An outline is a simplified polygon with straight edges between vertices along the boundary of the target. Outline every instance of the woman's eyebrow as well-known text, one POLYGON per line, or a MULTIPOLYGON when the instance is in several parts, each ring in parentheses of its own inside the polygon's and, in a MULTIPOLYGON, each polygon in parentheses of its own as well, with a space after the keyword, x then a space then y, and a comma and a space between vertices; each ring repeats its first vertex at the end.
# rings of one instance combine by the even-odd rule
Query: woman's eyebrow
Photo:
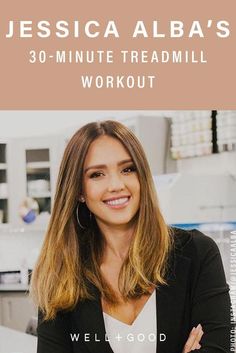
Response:
MULTIPOLYGON (((84 171, 85 174, 88 170, 93 169, 97 169, 102 168, 100 169, 107 168, 107 165, 105 164, 97 164, 99 165, 95 165, 87 167, 84 171)), ((127 163, 132 162, 133 162, 132 159, 124 159, 126 160, 122 160, 117 163, 118 166, 120 166, 127 163)))

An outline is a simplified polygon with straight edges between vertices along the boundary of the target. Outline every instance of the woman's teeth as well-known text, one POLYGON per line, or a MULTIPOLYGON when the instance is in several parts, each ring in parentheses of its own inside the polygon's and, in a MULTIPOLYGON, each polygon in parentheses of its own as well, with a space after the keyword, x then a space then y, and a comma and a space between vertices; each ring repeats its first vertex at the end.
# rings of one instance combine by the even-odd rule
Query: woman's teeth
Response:
POLYGON ((118 199, 105 201, 105 203, 107 203, 109 205, 119 205, 123 204, 127 202, 129 198, 127 197, 123 198, 120 198, 118 199))

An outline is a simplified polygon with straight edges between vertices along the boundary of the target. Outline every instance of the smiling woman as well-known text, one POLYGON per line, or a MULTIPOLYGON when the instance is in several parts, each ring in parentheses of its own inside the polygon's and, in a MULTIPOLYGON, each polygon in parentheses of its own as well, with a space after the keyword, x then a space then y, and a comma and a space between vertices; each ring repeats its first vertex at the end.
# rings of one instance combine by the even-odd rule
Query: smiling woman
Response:
POLYGON ((198 349, 205 353, 229 352, 230 313, 229 289, 226 283, 219 251, 213 240, 194 230, 189 232, 171 228, 167 226, 160 212, 149 166, 142 147, 133 133, 120 123, 109 121, 90 123, 78 130, 67 145, 60 168, 52 216, 39 259, 33 273, 31 284, 31 292, 39 306, 38 353, 119 353, 128 352, 162 353, 166 352, 185 353, 198 349))

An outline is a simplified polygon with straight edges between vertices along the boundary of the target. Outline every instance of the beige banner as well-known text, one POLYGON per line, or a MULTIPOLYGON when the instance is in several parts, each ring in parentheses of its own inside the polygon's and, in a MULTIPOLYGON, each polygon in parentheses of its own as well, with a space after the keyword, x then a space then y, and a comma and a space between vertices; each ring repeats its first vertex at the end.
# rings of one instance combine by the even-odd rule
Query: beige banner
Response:
POLYGON ((235 17, 235 0, 225 2, 207 1, 201 2, 185 0, 177 1, 135 1, 123 2, 106 1, 92 2, 71 0, 70 2, 44 0, 37 2, 26 0, 19 2, 9 0, 1 10, 0 37, 1 60, 0 64, 1 90, 0 109, 61 109, 65 110, 80 109, 92 110, 103 109, 236 109, 235 90, 236 75, 235 64, 236 60, 235 39, 236 22, 235 17), (76 55, 83 55, 84 63, 76 62, 76 55), (91 61, 94 54, 92 64, 85 61, 87 52, 91 61), (82 86, 87 82, 92 83, 90 88, 82 86), (142 21, 138 27, 136 21, 142 21), (180 29, 180 21, 184 25, 180 29))

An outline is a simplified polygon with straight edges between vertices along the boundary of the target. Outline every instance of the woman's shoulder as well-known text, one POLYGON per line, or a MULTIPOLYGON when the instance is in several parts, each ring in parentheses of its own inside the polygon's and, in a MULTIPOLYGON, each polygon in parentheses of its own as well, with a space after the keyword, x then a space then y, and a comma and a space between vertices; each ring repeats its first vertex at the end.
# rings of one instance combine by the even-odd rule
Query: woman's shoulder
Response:
POLYGON ((196 229, 186 230, 174 227, 170 227, 170 234, 173 240, 173 245, 175 252, 179 252, 183 255, 190 256, 192 257, 196 253, 201 258, 205 257, 210 252, 218 253, 219 251, 218 247, 215 241, 211 237, 204 234, 196 229))

